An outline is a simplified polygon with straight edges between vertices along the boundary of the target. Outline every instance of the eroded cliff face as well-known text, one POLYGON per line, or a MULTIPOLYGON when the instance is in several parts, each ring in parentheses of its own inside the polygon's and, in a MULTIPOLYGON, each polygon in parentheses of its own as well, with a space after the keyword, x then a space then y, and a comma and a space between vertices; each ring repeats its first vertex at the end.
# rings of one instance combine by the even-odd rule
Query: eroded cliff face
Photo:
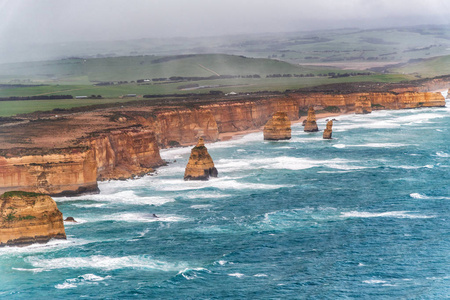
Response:
POLYGON ((17 128, 1 128, 0 132, 10 132, 8 137, 0 136, 0 146, 8 145, 0 151, 0 192, 15 190, 30 191, 55 195, 65 195, 97 191, 97 180, 124 179, 145 174, 164 163, 159 154, 159 149, 182 145, 193 145, 201 135, 208 141, 217 141, 220 133, 227 133, 259 129, 278 111, 285 111, 290 121, 299 120, 299 110, 303 111, 312 106, 318 110, 331 108, 333 111, 367 113, 373 110, 445 106, 445 100, 441 93, 430 93, 408 92, 398 94, 393 92, 375 93, 330 94, 320 93, 305 93, 297 92, 263 98, 221 100, 215 103, 197 104, 195 108, 180 106, 154 107, 150 105, 137 108, 115 109, 71 116, 64 119, 30 124, 29 128, 21 126, 17 128), (9 140, 31 141, 31 146, 18 150, 7 144, 9 140), (47 147, 45 134, 48 129, 57 134, 47 147), (76 130, 78 135, 71 139, 67 137, 72 130, 76 130), (39 141, 42 148, 32 148, 33 141, 39 141), (66 146, 58 148, 58 141, 63 139, 66 146), (31 128, 35 128, 31 137, 26 135, 31 128), (78 143, 70 144, 73 138, 78 143), (39 124, 46 129, 38 128, 39 124), (16 135, 20 130, 20 138, 16 135))
POLYGON ((203 138, 199 138, 197 145, 191 150, 191 154, 188 163, 186 167, 184 176, 184 180, 206 180, 210 177, 217 177, 218 173, 217 169, 215 167, 212 159, 208 152, 206 147, 205 147, 203 138))
POLYGON ((83 142, 92 150, 97 169, 97 180, 126 179, 143 175, 153 171, 153 168, 163 165, 164 161, 161 159, 157 142, 154 132, 137 127, 134 127, 93 134, 96 135, 83 142))
POLYGON ((53 195, 67 195, 98 191, 97 182, 97 168, 93 151, 84 147, 73 147, 75 148, 55 149, 50 150, 42 149, 12 149, 4 155, 0 157, 0 193, 15 190, 34 192, 53 195))
POLYGON ((28 245, 34 243, 44 243, 53 238, 58 239, 66 239, 66 236, 63 221, 62 214, 58 209, 54 200, 49 196, 39 194, 20 192, 8 192, 0 196, 0 246, 9 246, 28 245))
POLYGON ((272 117, 266 124, 263 131, 264 140, 289 140, 291 137, 291 123, 288 117, 286 112, 276 112, 272 117))

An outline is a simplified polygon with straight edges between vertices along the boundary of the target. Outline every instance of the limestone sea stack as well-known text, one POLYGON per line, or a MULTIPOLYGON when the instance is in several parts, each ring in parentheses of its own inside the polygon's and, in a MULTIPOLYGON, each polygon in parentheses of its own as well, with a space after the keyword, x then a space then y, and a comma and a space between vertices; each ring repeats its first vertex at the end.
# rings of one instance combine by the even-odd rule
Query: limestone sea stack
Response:
POLYGON ((62 213, 59 211, 55 202, 51 197, 46 195, 26 192, 14 192, 7 192, 0 196, 0 246, 21 246, 36 243, 47 243, 51 238, 60 239, 66 239, 65 229, 64 229, 62 213))
POLYGON ((326 129, 324 131, 323 135, 323 139, 331 139, 332 137, 332 131, 333 121, 331 120, 329 121, 328 121, 326 125, 326 129))
POLYGON ((316 132, 318 131, 318 127, 316 121, 315 111, 313 107, 309 107, 308 114, 304 127, 304 131, 307 132, 316 132))
POLYGON ((286 112, 276 112, 272 117, 266 124, 264 127, 264 140, 287 140, 291 139, 291 123, 288 116, 286 112))
POLYGON ((184 176, 184 180, 207 180, 211 177, 217 177, 218 173, 215 167, 212 159, 208 152, 206 147, 205 147, 203 138, 199 138, 197 145, 191 150, 191 154, 188 163, 186 167, 184 176))
POLYGON ((448 89, 447 95, 446 99, 450 99, 450 89, 448 89))

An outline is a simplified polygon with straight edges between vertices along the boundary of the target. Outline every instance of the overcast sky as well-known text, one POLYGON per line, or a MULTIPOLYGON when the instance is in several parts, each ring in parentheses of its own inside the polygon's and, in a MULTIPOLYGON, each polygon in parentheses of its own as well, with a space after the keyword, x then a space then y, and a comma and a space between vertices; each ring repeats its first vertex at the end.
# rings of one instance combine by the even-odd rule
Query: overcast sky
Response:
POLYGON ((97 40, 115 40, 160 37, 189 36, 207 36, 246 33, 273 32, 284 32, 349 27, 365 28, 425 24, 450 24, 450 0, 37 0, 0 0, 0 46, 5 43, 36 42, 40 43, 97 40))

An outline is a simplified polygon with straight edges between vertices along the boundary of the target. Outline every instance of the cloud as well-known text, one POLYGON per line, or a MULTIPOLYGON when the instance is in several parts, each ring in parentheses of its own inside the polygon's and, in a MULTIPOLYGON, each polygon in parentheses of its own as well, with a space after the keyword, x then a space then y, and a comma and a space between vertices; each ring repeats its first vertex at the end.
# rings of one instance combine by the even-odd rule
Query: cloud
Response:
POLYGON ((0 44, 30 42, 39 43, 100 40, 117 40, 153 37, 196 36, 204 36, 246 33, 292 31, 349 27, 366 27, 405 25, 413 25, 421 23, 432 23, 449 24, 447 14, 450 10, 450 1, 444 0, 339 0, 317 0, 313 1, 285 0, 156 0, 95 0, 43 0, 37 1, 15 0, 0 0, 0 44))

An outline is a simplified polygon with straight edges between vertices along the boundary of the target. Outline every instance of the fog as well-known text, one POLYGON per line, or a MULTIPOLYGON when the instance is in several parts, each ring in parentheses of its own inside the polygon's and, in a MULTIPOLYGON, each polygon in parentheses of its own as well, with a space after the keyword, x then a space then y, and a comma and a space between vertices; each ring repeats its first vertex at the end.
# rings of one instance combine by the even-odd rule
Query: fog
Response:
POLYGON ((297 31, 346 27, 367 28, 430 23, 449 24, 450 1, 446 0, 319 0, 312 1, 294 0, 220 0, 216 1, 206 0, 94 0, 42 0, 38 1, 16 0, 0 0, 0 43, 44 43, 78 41, 135 39, 141 38, 186 36, 191 37, 248 33, 297 31))

